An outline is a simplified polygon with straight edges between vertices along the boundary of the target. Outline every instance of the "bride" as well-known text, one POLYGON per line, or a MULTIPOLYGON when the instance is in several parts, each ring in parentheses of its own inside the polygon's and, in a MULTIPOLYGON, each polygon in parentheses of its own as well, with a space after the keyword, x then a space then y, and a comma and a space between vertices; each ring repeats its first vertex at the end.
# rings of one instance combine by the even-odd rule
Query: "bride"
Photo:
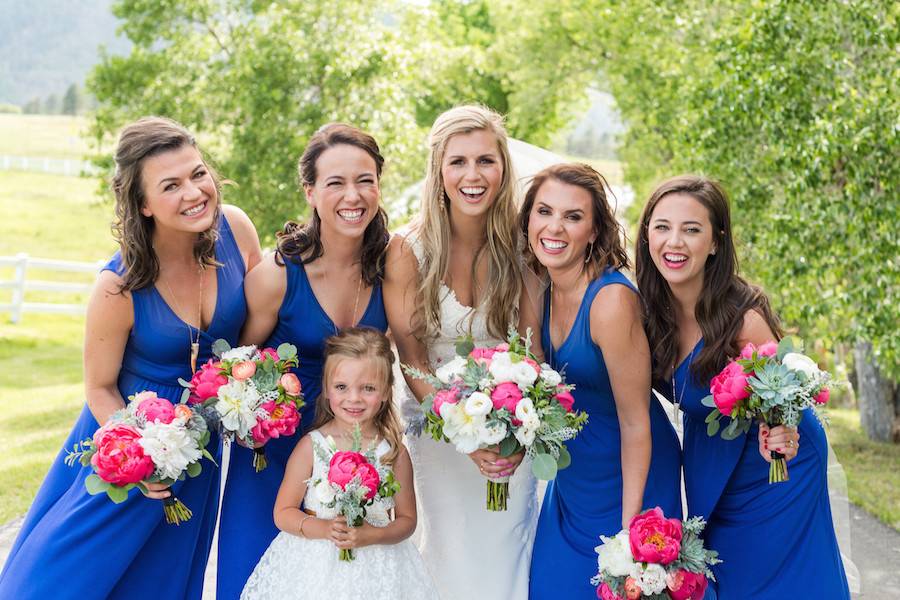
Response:
MULTIPOLYGON (((436 369, 454 357, 458 337, 470 334, 476 345, 498 344, 505 339, 508 328, 520 321, 519 300, 523 292, 515 208, 516 182, 501 116, 482 106, 460 106, 439 115, 429 134, 430 152, 420 214, 407 233, 395 236, 389 246, 384 285, 386 312, 402 362, 425 370, 436 369)), ((487 448, 464 456, 451 445, 424 437, 408 436, 419 506, 419 548, 444 600, 469 598, 525 600, 528 590, 528 571, 536 519, 536 483, 527 464, 518 469, 522 454, 505 458, 487 448), (485 478, 511 475, 507 512, 489 512, 485 507, 485 478)), ((418 403, 433 390, 426 382, 406 378, 413 395, 403 402, 402 411, 408 423, 422 418, 418 403)))

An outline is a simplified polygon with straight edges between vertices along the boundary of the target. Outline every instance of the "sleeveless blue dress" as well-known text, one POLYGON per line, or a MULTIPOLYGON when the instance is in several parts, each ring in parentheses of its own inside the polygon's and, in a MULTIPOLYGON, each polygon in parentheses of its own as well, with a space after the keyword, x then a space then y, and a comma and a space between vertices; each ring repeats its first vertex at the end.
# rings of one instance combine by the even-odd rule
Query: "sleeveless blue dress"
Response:
MULTIPOLYGON (((590 330, 590 311, 593 300, 603 287, 614 284, 623 285, 636 292, 632 283, 619 271, 609 270, 589 284, 568 337, 558 349, 553 348, 549 332, 549 295, 546 305, 542 329, 542 343, 552 368, 565 372, 566 381, 574 385, 575 408, 589 412, 589 420, 577 437, 566 444, 573 462, 548 484, 541 509, 531 565, 529 597, 536 600, 566 598, 596 598, 596 591, 590 580, 598 570, 596 548, 600 543, 599 535, 613 536, 622 529, 622 503, 621 442, 618 418, 609 376, 600 348, 593 343, 590 330)), ((643 508, 659 507, 671 518, 681 518, 681 459, 678 438, 658 400, 650 395, 650 414, 652 441, 652 456, 644 494, 643 508)))
MULTIPOLYGON (((252 450, 233 444, 225 488, 219 527, 217 591, 218 600, 237 599, 257 563, 279 531, 273 521, 273 508, 289 456, 304 433, 310 429, 314 421, 316 400, 320 394, 325 340, 339 330, 316 299, 303 265, 288 259, 285 263, 287 285, 275 328, 265 346, 275 347, 285 342, 298 346, 299 366, 294 370, 301 382, 306 405, 301 410, 301 425, 293 436, 273 439, 265 445, 268 467, 257 474, 252 464, 252 450)), ((376 284, 372 290, 369 303, 358 324, 386 331, 387 323, 380 284, 376 284)))
MULTIPOLYGON (((204 459, 200 476, 173 484, 173 492, 194 513, 190 520, 177 526, 166 524, 161 501, 146 498, 135 488, 124 503, 114 504, 105 494, 92 496, 85 491, 84 480, 93 470, 89 467, 67 467, 62 460, 74 444, 93 435, 99 425, 86 405, 36 496, 0 576, 0 599, 90 598, 201 598, 206 564, 213 537, 218 505, 220 474, 219 467, 204 459)), ((191 379, 188 326, 173 312, 153 285, 133 292, 134 324, 127 341, 117 384, 123 398, 148 389, 176 403, 183 393, 177 378, 191 379)), ((215 257, 224 265, 216 270, 218 288, 215 312, 207 331, 200 331, 200 362, 212 358, 211 343, 222 337, 235 344, 247 312, 243 292, 244 262, 225 217, 221 218, 215 257)), ((208 448, 219 464, 222 446, 214 434, 208 448)), ((103 269, 121 273, 121 256, 117 253, 103 269)))
MULTIPOLYGON (((707 599, 717 592, 718 600, 745 600, 777 598, 814 598, 822 600, 850 600, 848 585, 833 527, 827 487, 827 441, 822 425, 808 409, 799 424, 801 447, 797 456, 788 463, 789 481, 770 485, 768 481, 769 465, 758 453, 758 426, 754 424, 746 435, 730 441, 708 436, 704 420, 711 409, 700 402, 709 392, 709 385, 699 385, 690 373, 691 360, 684 360, 674 373, 674 387, 683 407, 684 439, 683 458, 688 514, 701 516, 709 522, 703 534, 707 547, 717 551, 723 562, 713 567, 717 582, 710 582, 707 599)), ((702 339, 688 358, 696 357, 703 345, 702 339)))

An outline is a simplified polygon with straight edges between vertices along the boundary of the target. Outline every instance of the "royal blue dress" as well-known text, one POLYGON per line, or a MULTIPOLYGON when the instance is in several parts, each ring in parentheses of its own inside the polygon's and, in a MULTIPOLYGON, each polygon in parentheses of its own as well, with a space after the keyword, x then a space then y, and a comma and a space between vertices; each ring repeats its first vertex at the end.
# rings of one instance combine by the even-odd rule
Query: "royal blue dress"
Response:
MULTIPOLYGON (((273 439, 265 445, 268 467, 257 474, 252 464, 252 450, 232 444, 219 528, 217 591, 217 600, 237 599, 255 566, 279 531, 273 521, 273 510, 277 493, 283 478, 287 461, 298 441, 314 422, 316 400, 320 394, 325 340, 339 330, 315 297, 304 267, 301 263, 286 259, 285 264, 287 285, 275 329, 264 346, 276 347, 285 342, 294 344, 298 348, 299 366, 294 370, 301 382, 305 405, 301 411, 301 425, 293 436, 273 439)), ((387 323, 380 284, 376 284, 372 290, 369 303, 358 324, 386 331, 387 323)))
POLYGON ((717 551, 723 562, 713 567, 717 582, 710 584, 710 590, 717 591, 719 600, 747 600, 777 598, 815 598, 819 600, 850 600, 848 585, 833 527, 827 485, 827 441, 822 425, 811 411, 806 411, 799 425, 801 446, 797 457, 788 462, 789 481, 769 485, 769 465, 760 455, 758 449, 758 425, 753 425, 747 434, 730 441, 708 436, 704 420, 711 410, 700 402, 709 392, 709 384, 699 385, 690 373, 690 366, 704 344, 701 340, 688 358, 675 370, 674 387, 683 408, 684 438, 683 459, 688 512, 691 516, 703 516, 708 522, 703 536, 707 547, 717 551))
MULTIPOLYGON (((125 502, 115 505, 105 494, 90 496, 85 489, 85 478, 92 473, 91 467, 67 466, 62 460, 75 443, 92 436, 99 425, 86 405, 36 496, 0 576, 0 599, 92 598, 144 599, 171 598, 201 598, 204 574, 215 525, 220 477, 219 468, 207 460, 202 461, 202 474, 171 486, 174 493, 194 513, 191 519, 177 526, 165 523, 162 501, 145 498, 138 489, 133 489, 125 502)), ((191 379, 188 327, 170 308, 153 285, 131 293, 134 309, 134 324, 127 341, 117 383, 122 399, 146 389, 154 392, 177 403, 183 394, 177 378, 191 379)), ((244 263, 227 221, 222 216, 215 257, 223 266, 217 269, 217 304, 209 329, 200 332, 200 361, 212 358, 211 343, 220 338, 236 343, 247 311, 243 293, 244 263)), ((121 273, 121 256, 117 253, 103 269, 121 273)), ((214 434, 207 449, 219 460, 222 446, 214 434)))
MULTIPOLYGON (((632 283, 620 271, 608 270, 589 284, 568 337, 557 350, 553 348, 549 332, 549 296, 546 302, 542 331, 542 345, 552 367, 565 373, 566 382, 574 385, 575 408, 589 413, 589 420, 577 437, 567 443, 572 465, 560 472, 547 486, 539 518, 530 571, 529 597, 534 600, 569 598, 596 598, 596 591, 590 580, 598 571, 596 548, 600 543, 599 535, 613 536, 622 529, 622 503, 621 442, 618 418, 609 375, 600 348, 592 341, 590 329, 590 311, 594 298, 603 287, 613 284, 623 285, 636 292, 632 283)), ((652 457, 644 493, 643 508, 659 506, 670 518, 681 518, 680 450, 677 436, 657 399, 651 395, 650 410, 652 457)))

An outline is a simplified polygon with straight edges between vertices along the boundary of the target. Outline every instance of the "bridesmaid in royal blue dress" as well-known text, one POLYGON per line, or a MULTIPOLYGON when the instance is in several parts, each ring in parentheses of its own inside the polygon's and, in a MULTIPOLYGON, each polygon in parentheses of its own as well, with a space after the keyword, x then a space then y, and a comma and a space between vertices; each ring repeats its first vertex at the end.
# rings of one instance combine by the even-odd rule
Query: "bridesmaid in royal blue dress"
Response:
POLYGON ((574 384, 575 408, 587 411, 590 418, 581 433, 567 444, 572 464, 547 485, 539 519, 530 572, 530 598, 591 598, 597 594, 589 579, 598 571, 596 549, 601 535, 614 536, 642 509, 658 506, 670 517, 681 518, 680 451, 677 437, 658 401, 652 397, 650 387, 650 351, 641 324, 640 302, 635 288, 620 270, 628 265, 620 237, 620 229, 606 199, 604 179, 587 165, 554 165, 535 176, 520 212, 520 222, 536 261, 535 267, 546 271, 551 283, 546 297, 541 338, 544 355, 553 368, 564 371, 568 383, 574 384))
MULTIPOLYGON (((250 220, 238 208, 219 205, 219 181, 206 164, 191 135, 178 124, 158 117, 139 120, 122 130, 116 155, 116 230, 120 249, 99 275, 87 311, 84 358, 87 403, 37 495, 0 575, 0 598, 201 598, 205 568, 214 530, 218 500, 219 470, 212 462, 204 461, 201 475, 175 484, 170 491, 160 484, 151 484, 146 498, 135 488, 124 503, 114 505, 105 494, 90 496, 83 483, 92 468, 64 465, 66 450, 89 436, 134 394, 145 389, 177 402, 183 393, 176 380, 191 378, 193 343, 199 343, 198 363, 211 357, 211 342, 220 337, 236 342, 246 311, 242 288, 245 271, 260 260, 259 242, 250 220), (161 499, 173 493, 194 513, 191 519, 175 527, 164 522, 161 499)), ((218 458, 220 445, 214 435, 208 450, 218 458)))
POLYGON ((325 339, 350 325, 365 325, 385 331, 387 327, 381 288, 385 249, 388 238, 386 215, 379 204, 379 184, 383 159, 373 137, 351 126, 336 123, 323 126, 311 139, 298 165, 306 197, 313 210, 311 223, 303 227, 289 222, 278 236, 278 251, 266 257, 248 277, 245 290, 249 311, 241 342, 276 347, 285 341, 297 345, 300 363, 296 371, 300 379, 306 403, 301 412, 301 425, 293 436, 271 440, 266 446, 267 468, 257 474, 252 466, 252 450, 239 446, 232 446, 219 529, 217 592, 219 600, 236 599, 263 553, 279 532, 273 520, 274 505, 287 460, 303 433, 312 427, 321 383, 325 339))
POLYGON ((722 563, 712 567, 718 582, 710 586, 707 598, 717 593, 720 600, 744 600, 779 598, 849 599, 848 586, 833 527, 827 488, 827 441, 821 425, 812 413, 805 414, 797 430, 755 424, 746 435, 730 441, 708 436, 704 420, 711 410, 700 402, 709 393, 710 381, 749 341, 757 345, 776 339, 781 332, 764 293, 738 276, 727 198, 718 183, 700 177, 680 176, 662 183, 649 199, 642 216, 636 254, 638 283, 645 302, 645 323, 654 357, 654 381, 661 382, 660 389, 684 409, 684 471, 689 515, 700 515, 709 521, 704 534, 707 546, 719 552, 722 563), (771 451, 783 452, 790 461, 788 482, 768 484, 768 463, 771 451), (804 449, 798 454, 799 438, 803 437, 804 449))

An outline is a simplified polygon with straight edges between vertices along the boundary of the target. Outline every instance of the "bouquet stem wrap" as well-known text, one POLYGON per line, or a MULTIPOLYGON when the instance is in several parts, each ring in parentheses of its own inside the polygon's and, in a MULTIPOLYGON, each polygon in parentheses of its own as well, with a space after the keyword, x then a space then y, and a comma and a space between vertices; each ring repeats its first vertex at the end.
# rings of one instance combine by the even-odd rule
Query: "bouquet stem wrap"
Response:
POLYGON ((268 464, 264 447, 257 447, 253 449, 254 454, 253 457, 253 466, 256 473, 260 472, 266 468, 268 464))
POLYGON ((509 477, 502 477, 504 478, 488 479, 486 487, 486 506, 489 511, 507 511, 507 500, 509 496, 509 477))
POLYGON ((788 470, 785 457, 781 452, 773 451, 770 453, 772 460, 770 464, 769 481, 770 484, 784 482, 789 480, 788 470))
POLYGON ((180 525, 180 523, 188 521, 192 516, 192 511, 173 494, 163 500, 166 523, 172 525, 180 525))

